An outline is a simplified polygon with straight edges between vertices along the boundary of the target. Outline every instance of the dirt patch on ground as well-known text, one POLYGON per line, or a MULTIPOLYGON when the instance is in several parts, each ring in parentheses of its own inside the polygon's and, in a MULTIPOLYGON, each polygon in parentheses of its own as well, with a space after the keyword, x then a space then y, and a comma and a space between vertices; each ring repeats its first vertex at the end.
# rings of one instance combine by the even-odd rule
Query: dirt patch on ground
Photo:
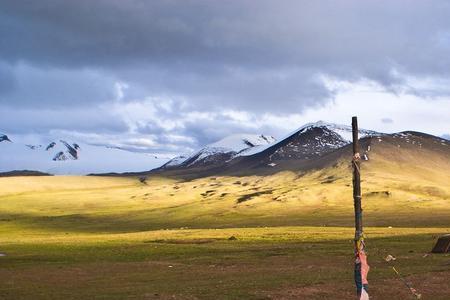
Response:
MULTIPOLYGON (((307 286, 295 287, 287 287, 274 291, 266 292, 260 295, 269 299, 338 299, 355 299, 356 294, 355 288, 352 282, 343 282, 340 284, 329 284, 325 283, 307 286)), ((422 299, 450 299, 450 271, 444 271, 442 272, 435 272, 411 276, 404 278, 422 295, 422 299)), ((414 299, 411 293, 400 279, 394 278, 393 279, 373 280, 369 280, 369 294, 371 299, 414 299)))

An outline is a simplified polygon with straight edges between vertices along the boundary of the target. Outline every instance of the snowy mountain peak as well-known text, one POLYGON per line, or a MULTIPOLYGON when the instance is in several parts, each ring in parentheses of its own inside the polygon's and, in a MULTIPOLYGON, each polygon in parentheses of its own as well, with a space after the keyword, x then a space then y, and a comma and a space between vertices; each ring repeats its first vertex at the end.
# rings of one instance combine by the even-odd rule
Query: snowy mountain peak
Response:
POLYGON ((160 168, 183 166, 190 167, 196 165, 214 164, 214 163, 227 161, 238 155, 244 151, 262 146, 269 145, 276 141, 274 137, 268 135, 246 134, 233 134, 222 139, 214 143, 208 145, 193 154, 189 156, 179 156, 174 158, 160 168))
POLYGON ((0 134, 0 142, 5 142, 3 141, 12 142, 8 137, 8 136, 4 134, 0 134))
MULTIPOLYGON (((352 130, 351 126, 343 125, 321 121, 312 123, 308 123, 291 132, 282 138, 276 143, 254 147, 240 152, 238 156, 250 156, 271 149, 275 151, 271 158, 275 156, 286 157, 294 159, 302 157, 309 157, 316 156, 343 146, 351 142, 352 138, 352 130)), ((380 135, 381 133, 369 130, 359 129, 360 137, 364 137, 370 135, 380 135)))
MULTIPOLYGON (((309 159, 321 156, 344 146, 352 142, 352 130, 351 126, 330 123, 322 121, 319 121, 314 123, 309 123, 292 132, 284 138, 279 141, 276 145, 267 148, 269 153, 269 160, 302 159, 309 159)), ((359 131, 360 137, 380 135, 380 133, 370 130, 360 129, 359 131)))
MULTIPOLYGON (((325 128, 341 136, 344 141, 348 142, 352 142, 352 127, 348 125, 336 124, 323 121, 319 120, 321 121, 306 124, 301 127, 289 135, 297 133, 301 133, 311 128, 325 128)), ((381 133, 375 131, 363 129, 359 129, 360 138, 371 135, 380 135, 381 133)))

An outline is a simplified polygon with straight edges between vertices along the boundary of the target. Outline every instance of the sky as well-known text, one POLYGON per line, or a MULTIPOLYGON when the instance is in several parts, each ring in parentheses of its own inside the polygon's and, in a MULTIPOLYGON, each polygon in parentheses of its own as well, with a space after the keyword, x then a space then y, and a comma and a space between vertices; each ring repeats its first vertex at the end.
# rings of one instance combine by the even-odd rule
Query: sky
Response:
POLYGON ((380 0, 352 1, 252 0, 208 1, 182 0, 152 1, 126 0, 29 1, 2 0, 0 6, 0 131, 18 139, 35 141, 62 137, 97 145, 114 145, 133 151, 174 154, 188 153, 204 145, 234 133, 258 133, 280 137, 306 123, 321 120, 349 125, 352 115, 358 115, 360 127, 386 132, 413 130, 450 137, 450 2, 433 0, 423 1, 386 1, 380 0))

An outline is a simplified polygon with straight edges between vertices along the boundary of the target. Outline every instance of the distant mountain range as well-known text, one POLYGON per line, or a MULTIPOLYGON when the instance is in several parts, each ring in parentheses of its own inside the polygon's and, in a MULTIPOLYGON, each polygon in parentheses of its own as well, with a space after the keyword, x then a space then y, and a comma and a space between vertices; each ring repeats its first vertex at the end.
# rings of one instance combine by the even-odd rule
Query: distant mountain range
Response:
MULTIPOLYGON (((223 151, 220 156, 218 150, 214 154, 214 159, 209 159, 202 157, 203 161, 192 163, 192 158, 199 157, 199 153, 209 152, 211 145, 202 149, 191 157, 177 158, 177 163, 170 163, 146 173, 185 178, 192 178, 215 175, 264 175, 286 170, 305 171, 333 166, 343 160, 348 161, 351 156, 351 142, 352 130, 350 126, 336 124, 319 121, 319 122, 307 124, 292 132, 279 140, 261 144, 238 151, 223 151)), ((422 133, 410 131, 392 134, 387 134, 365 129, 360 129, 359 134, 361 145, 361 152, 363 160, 369 160, 374 152, 372 148, 376 145, 376 152, 394 145, 397 149, 401 148, 403 154, 407 153, 413 157, 427 149, 450 161, 450 142, 445 139, 422 133)), ((398 154, 392 153, 393 157, 398 154)), ((414 160, 409 163, 413 164, 414 160)))
POLYGON ((47 174, 75 175, 82 174, 116 172, 133 172, 144 171, 152 168, 157 167, 166 162, 169 158, 142 153, 136 153, 114 148, 110 148, 102 146, 95 146, 77 142, 69 142, 65 140, 60 140, 50 141, 44 144, 27 144, 18 142, 4 134, 0 134, 0 174, 7 175, 35 175, 36 171, 47 174))
MULTIPOLYGON (((212 175, 264 175, 286 170, 304 171, 329 167, 343 159, 348 160, 351 155, 351 141, 352 131, 350 126, 336 124, 321 121, 304 125, 279 140, 267 135, 239 134, 232 135, 212 144, 206 146, 191 154, 178 156, 170 159, 147 154, 130 152, 118 149, 57 140, 44 145, 17 144, 7 136, 0 134, 0 172, 5 172, 21 170, 36 171, 53 174, 87 174, 92 173, 134 175, 156 175, 185 178, 193 178, 212 175)), ((450 142, 445 139, 422 133, 412 131, 392 134, 387 134, 360 128, 359 134, 361 142, 363 160, 368 160, 378 151, 392 146, 413 157, 427 149, 431 150, 445 160, 450 160, 450 142)))
MULTIPOLYGON (((205 169, 232 165, 237 162, 241 162, 251 161, 257 158, 265 158, 267 167, 272 167, 276 166, 278 161, 287 160, 306 160, 321 156, 332 151, 340 148, 350 143, 352 136, 352 130, 350 126, 341 125, 319 121, 319 122, 307 124, 290 133, 278 141, 274 137, 261 135, 260 136, 234 135, 223 139, 213 144, 207 146, 190 156, 183 156, 177 157, 167 163, 154 171, 193 170, 200 168, 205 169)), ((371 136, 380 136, 384 134, 374 131, 361 129, 359 132, 360 137, 371 136)))
MULTIPOLYGON (((173 170, 178 170, 202 168, 213 168, 222 165, 226 163, 231 164, 236 161, 248 160, 262 155, 260 153, 270 153, 269 158, 268 165, 272 167, 276 165, 276 161, 282 159, 306 159, 320 156, 333 150, 345 146, 351 142, 352 130, 349 126, 335 124, 319 121, 319 122, 307 124, 292 132, 278 141, 273 136, 257 135, 233 135, 225 138, 213 144, 208 145, 191 155, 178 156, 154 171, 173 170)), ((361 129, 359 134, 363 137, 369 135, 373 136, 382 134, 374 131, 361 129)))

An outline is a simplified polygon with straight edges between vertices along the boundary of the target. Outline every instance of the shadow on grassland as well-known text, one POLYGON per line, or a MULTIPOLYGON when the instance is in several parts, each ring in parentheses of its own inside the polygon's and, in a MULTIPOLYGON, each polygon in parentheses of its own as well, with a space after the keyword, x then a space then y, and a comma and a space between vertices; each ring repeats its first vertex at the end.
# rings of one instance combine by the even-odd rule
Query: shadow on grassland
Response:
MULTIPOLYGON (((336 211, 309 213, 302 215, 271 216, 270 214, 257 214, 251 215, 243 213, 237 210, 224 212, 204 212, 200 214, 190 210, 181 215, 178 210, 185 210, 184 204, 180 206, 136 211, 117 214, 73 214, 50 216, 27 214, 0 214, 0 226, 17 226, 23 229, 27 229, 60 232, 87 233, 123 233, 167 229, 191 228, 196 229, 251 227, 307 226, 328 227, 353 227, 353 214, 342 215, 342 212, 336 211)), ((418 212, 414 214, 408 213, 375 213, 365 216, 365 226, 384 227, 424 227, 435 228, 439 227, 448 228, 448 220, 450 216, 450 212, 418 212)))

